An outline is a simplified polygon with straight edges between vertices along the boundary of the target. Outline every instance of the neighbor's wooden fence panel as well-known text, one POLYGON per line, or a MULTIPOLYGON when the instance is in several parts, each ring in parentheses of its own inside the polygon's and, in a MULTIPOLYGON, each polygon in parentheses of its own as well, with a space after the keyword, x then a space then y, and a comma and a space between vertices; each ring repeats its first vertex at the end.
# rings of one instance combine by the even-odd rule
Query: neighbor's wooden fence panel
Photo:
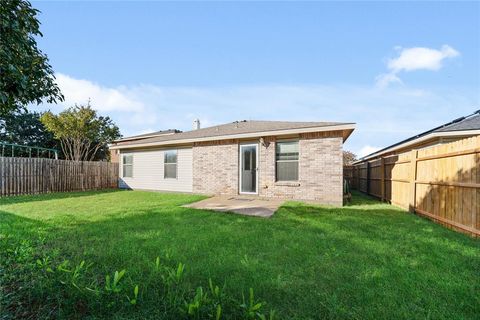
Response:
POLYGON ((473 235, 480 236, 480 136, 476 136, 457 141, 386 157, 357 164, 350 169, 352 173, 352 188, 363 192, 428 217, 444 225, 473 235))
POLYGON ((352 187, 354 182, 353 181, 353 173, 354 167, 352 166, 347 165, 343 167, 343 175, 344 179, 348 181, 349 185, 352 187))
POLYGON ((118 187, 118 163, 100 162, 76 161, 34 158, 0 157, 0 196, 47 193, 51 192, 80 191, 113 188, 118 187))

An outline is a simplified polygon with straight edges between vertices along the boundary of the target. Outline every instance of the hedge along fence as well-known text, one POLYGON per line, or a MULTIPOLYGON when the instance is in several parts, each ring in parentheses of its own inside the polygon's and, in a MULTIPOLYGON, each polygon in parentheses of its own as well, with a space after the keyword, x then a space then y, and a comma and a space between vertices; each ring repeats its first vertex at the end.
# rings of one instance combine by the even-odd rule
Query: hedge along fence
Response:
POLYGON ((344 168, 345 176, 351 175, 351 186, 355 189, 422 215, 448 227, 476 236, 480 236, 480 135, 452 142, 447 143, 363 162, 350 167, 344 168))
POLYGON ((81 191, 113 188, 117 188, 118 184, 118 164, 106 162, 80 161, 60 160, 40 158, 28 158, 0 157, 0 196, 35 194, 54 192, 81 191))

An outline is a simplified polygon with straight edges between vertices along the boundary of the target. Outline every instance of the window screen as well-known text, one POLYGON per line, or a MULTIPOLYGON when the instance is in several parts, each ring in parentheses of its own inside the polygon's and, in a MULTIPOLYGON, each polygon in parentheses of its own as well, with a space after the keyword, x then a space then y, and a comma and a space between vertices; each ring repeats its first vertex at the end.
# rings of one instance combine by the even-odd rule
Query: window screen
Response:
POLYGON ((276 181, 298 181, 299 154, 299 150, 298 141, 287 141, 283 142, 276 142, 276 181))
POLYGON ((165 151, 164 156, 164 178, 177 178, 177 151, 175 150, 168 150, 170 151, 165 151))
POLYGON ((123 155, 122 163, 123 165, 123 177, 133 177, 133 155, 123 155))

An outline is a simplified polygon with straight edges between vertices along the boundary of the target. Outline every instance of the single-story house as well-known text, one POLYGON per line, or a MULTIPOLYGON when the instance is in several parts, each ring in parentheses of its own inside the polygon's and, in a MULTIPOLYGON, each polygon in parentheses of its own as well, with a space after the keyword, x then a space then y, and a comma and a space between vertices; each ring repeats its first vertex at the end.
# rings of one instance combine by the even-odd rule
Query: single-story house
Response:
POLYGON ((244 194, 287 199, 308 200, 326 204, 343 205, 343 170, 342 145, 355 128, 354 123, 322 122, 246 121, 241 121, 204 128, 200 128, 199 120, 195 120, 193 130, 184 132, 173 130, 161 131, 117 140, 109 146, 114 160, 117 156, 120 168, 120 188, 140 189, 185 192, 204 194, 222 194, 233 195, 244 194))

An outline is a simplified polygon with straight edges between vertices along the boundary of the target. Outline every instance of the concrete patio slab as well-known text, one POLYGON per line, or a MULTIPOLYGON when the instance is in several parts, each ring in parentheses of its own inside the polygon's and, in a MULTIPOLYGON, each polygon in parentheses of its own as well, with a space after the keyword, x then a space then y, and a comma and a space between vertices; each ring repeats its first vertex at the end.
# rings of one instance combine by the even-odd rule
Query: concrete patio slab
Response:
POLYGON ((243 215, 267 218, 271 217, 284 201, 283 200, 244 196, 215 196, 201 201, 186 205, 184 207, 199 209, 204 209, 225 212, 229 212, 243 215))

